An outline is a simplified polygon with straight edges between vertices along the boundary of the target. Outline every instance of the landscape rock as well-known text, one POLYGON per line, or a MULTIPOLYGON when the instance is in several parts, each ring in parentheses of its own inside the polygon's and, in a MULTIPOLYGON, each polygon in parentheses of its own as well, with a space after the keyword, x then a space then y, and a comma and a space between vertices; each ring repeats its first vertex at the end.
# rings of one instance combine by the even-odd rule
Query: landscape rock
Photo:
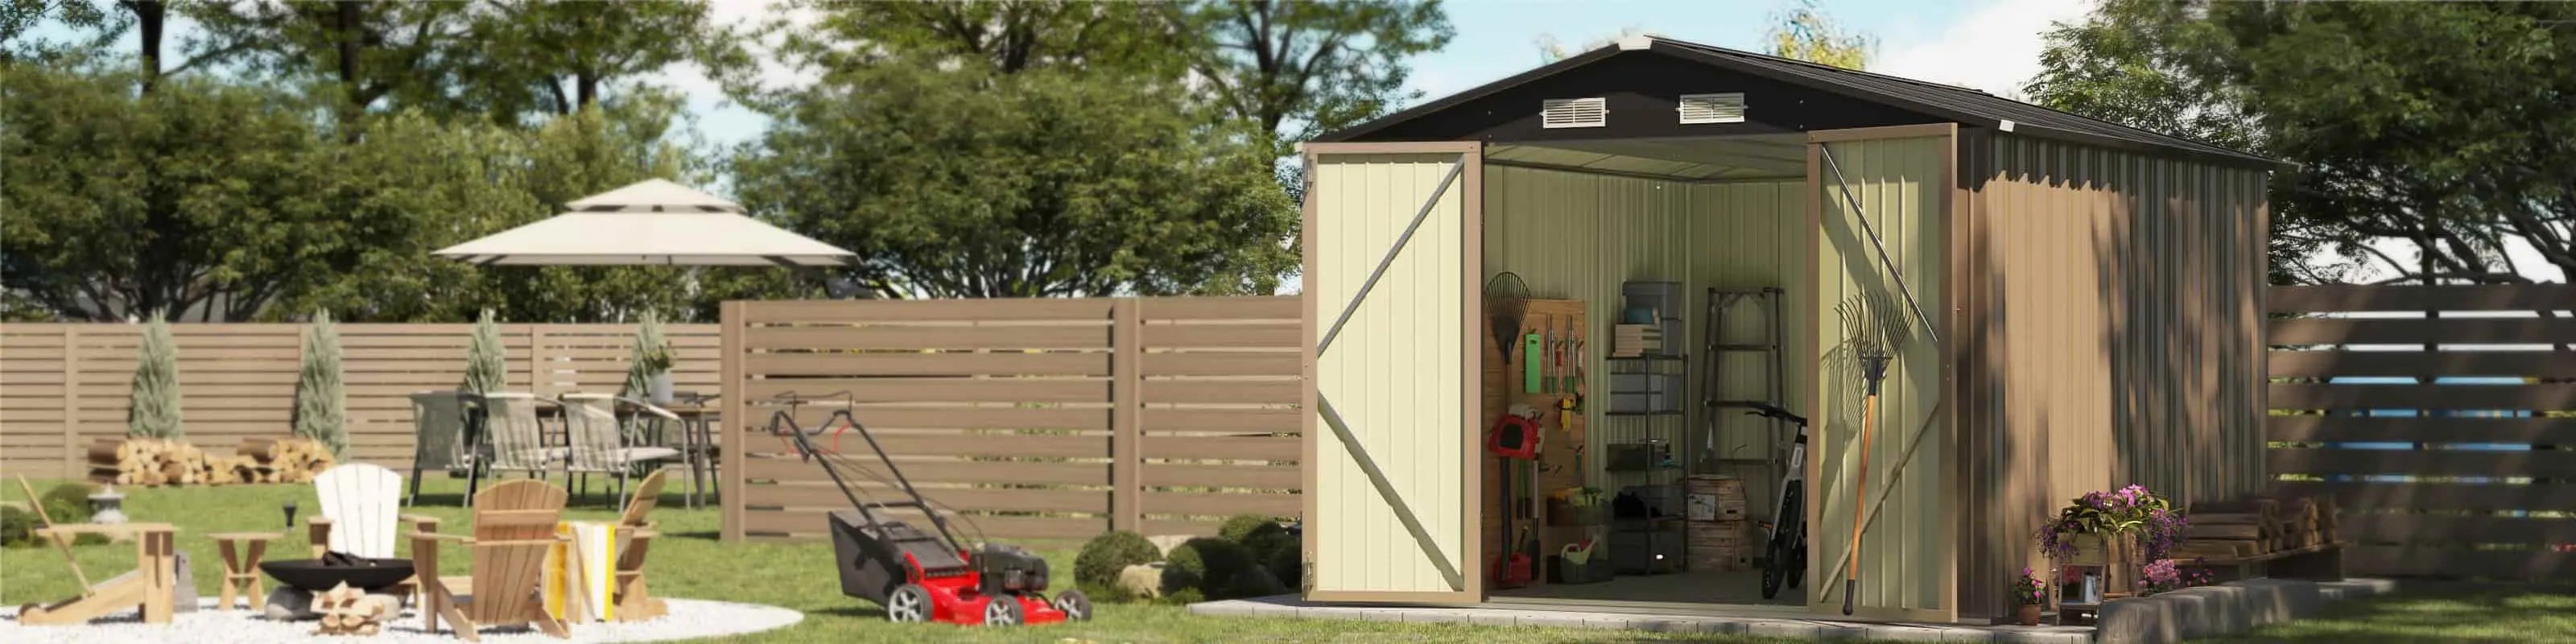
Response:
POLYGON ((1161 592, 1164 564, 1159 563, 1128 566, 1122 571, 1118 579, 1118 587, 1138 598, 1157 598, 1161 596, 1161 592))
POLYGON ((1163 535, 1159 536, 1148 536, 1147 540, 1158 548, 1163 556, 1168 558, 1174 548, 1192 539, 1197 537, 1193 535, 1163 535))
POLYGON ((173 555, 175 570, 175 585, 173 589, 173 613, 187 613, 197 611, 199 603, 193 576, 190 558, 186 551, 175 551, 173 555))
POLYGON ((311 612, 312 595, 308 592, 290 587, 280 586, 271 592, 265 601, 264 617, 271 620, 288 621, 319 618, 318 614, 311 612))

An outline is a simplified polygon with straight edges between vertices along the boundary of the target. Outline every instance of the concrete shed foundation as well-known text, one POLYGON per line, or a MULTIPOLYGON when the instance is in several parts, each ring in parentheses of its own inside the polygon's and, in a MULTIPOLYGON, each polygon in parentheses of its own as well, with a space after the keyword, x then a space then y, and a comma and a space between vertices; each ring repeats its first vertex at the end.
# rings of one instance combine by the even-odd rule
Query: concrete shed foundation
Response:
POLYGON ((2103 607, 2098 626, 1993 626, 1844 622, 1792 617, 1593 611, 1577 605, 1561 610, 1487 604, 1465 607, 1354 606, 1302 601, 1292 595, 1191 604, 1190 613, 1211 616, 1463 623, 1479 625, 1618 629, 1656 632, 1729 634, 1831 641, 1973 642, 2075 644, 2168 644, 2194 638, 2245 632, 2258 626, 2311 616, 2331 602, 2367 597, 2392 591, 2395 584, 2386 580, 2351 580, 2332 582, 2255 579, 2171 592, 2151 597, 2112 600, 2103 607))

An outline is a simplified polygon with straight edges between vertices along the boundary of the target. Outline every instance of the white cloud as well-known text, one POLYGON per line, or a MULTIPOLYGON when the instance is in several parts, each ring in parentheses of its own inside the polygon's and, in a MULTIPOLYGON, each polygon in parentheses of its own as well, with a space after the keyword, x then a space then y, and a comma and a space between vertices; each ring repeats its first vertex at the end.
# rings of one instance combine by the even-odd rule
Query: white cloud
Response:
POLYGON ((1887 43, 1870 71, 1932 82, 1966 86, 2001 96, 2018 96, 2021 85, 2039 71, 2039 56, 2044 48, 2044 35, 2054 22, 2082 20, 2092 3, 2069 0, 1993 0, 1954 21, 1930 40, 1887 43))

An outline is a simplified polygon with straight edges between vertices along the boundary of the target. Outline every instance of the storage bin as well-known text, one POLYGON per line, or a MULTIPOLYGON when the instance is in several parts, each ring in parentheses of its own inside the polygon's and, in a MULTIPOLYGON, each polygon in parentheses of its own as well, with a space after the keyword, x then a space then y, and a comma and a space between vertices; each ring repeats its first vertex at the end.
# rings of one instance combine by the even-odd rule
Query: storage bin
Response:
POLYGON ((1681 283, 1669 281, 1631 281, 1621 285, 1625 307, 1643 307, 1656 310, 1659 318, 1679 318, 1683 304, 1681 283))

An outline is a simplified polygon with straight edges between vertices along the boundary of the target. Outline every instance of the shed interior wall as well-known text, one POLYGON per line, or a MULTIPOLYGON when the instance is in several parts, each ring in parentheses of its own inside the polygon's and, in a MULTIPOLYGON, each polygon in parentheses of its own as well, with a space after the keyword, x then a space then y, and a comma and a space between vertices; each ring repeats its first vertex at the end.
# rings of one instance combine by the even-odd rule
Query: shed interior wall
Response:
MULTIPOLYGON (((1783 288, 1787 347, 1803 346, 1808 336, 1795 313, 1811 303, 1800 275, 1808 263, 1803 180, 1724 183, 1690 183, 1527 168, 1487 166, 1484 237, 1486 278, 1508 270, 1525 280, 1533 297, 1583 300, 1587 305, 1587 365, 1595 397, 1606 391, 1608 341, 1619 318, 1622 282, 1633 280, 1679 281, 1689 302, 1683 314, 1693 366, 1686 379, 1693 403, 1703 386, 1706 289, 1783 288)), ((1686 437, 1693 446, 1706 445, 1708 421, 1716 420, 1719 456, 1763 459, 1775 453, 1774 431, 1762 419, 1736 414, 1711 416, 1691 403, 1682 417, 1609 417, 1597 402, 1586 406, 1588 454, 1603 454, 1606 443, 1642 439, 1650 422, 1668 425, 1670 437, 1686 437)), ((1767 374, 1757 354, 1741 354, 1728 360, 1728 393, 1754 397, 1767 374)), ((1731 472, 1745 477, 1751 514, 1767 521, 1778 483, 1765 471, 1731 472)), ((1801 382, 1813 372, 1811 361, 1784 360, 1783 399, 1791 409, 1803 409, 1801 382)), ((1727 339, 1749 341, 1769 333, 1756 309, 1744 308, 1730 314, 1727 339)))

